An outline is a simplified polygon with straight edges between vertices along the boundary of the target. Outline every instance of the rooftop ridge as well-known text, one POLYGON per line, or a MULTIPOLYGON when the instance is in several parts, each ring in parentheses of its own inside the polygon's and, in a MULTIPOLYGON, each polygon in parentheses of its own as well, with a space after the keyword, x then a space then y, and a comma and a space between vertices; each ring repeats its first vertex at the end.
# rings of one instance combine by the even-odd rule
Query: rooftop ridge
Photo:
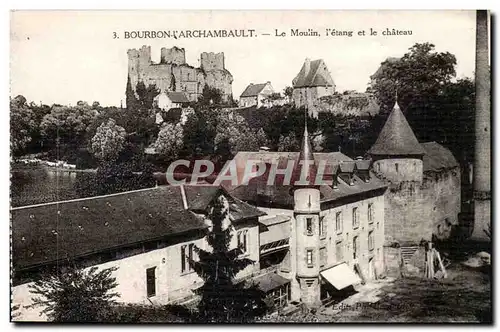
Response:
MULTIPOLYGON (((123 192, 104 195, 86 197, 61 201, 42 203, 30 205, 15 207, 11 207, 10 211, 15 210, 19 210, 29 208, 39 207, 44 206, 55 205, 63 203, 78 202, 89 200, 98 199, 117 196, 131 193, 140 192, 151 190, 155 190, 161 187, 152 187, 150 188, 146 188, 123 192)), ((162 186, 165 187, 167 186, 162 186)))

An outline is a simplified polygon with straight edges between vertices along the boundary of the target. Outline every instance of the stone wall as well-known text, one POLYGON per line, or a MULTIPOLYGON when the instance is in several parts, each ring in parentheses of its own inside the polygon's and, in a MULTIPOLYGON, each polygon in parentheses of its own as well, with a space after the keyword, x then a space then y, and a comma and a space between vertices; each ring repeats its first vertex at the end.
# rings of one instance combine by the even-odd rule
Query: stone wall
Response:
POLYGON ((318 105, 318 111, 321 113, 331 113, 337 115, 368 116, 374 116, 380 112, 380 108, 375 97, 369 93, 363 93, 353 92, 346 94, 336 94, 320 98, 318 105))
POLYGON ((397 241, 403 244, 419 244, 421 240, 431 241, 433 233, 439 238, 446 238, 450 235, 451 225, 458 224, 458 214, 460 210, 460 170, 456 168, 438 173, 432 172, 424 174, 423 182, 405 182, 390 185, 386 193, 385 216, 385 233, 387 242, 397 241))
POLYGON ((392 183, 397 183, 405 181, 414 181, 421 182, 423 174, 423 163, 421 159, 411 158, 390 158, 385 159, 377 160, 373 162, 373 168, 378 177, 382 177, 386 180, 392 183))

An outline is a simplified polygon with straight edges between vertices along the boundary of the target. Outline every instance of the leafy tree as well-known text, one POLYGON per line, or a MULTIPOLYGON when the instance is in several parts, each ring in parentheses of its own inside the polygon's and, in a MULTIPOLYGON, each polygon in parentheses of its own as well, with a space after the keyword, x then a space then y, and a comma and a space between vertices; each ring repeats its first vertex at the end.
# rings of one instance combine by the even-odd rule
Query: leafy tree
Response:
POLYGON ((17 155, 24 151, 28 145, 32 140, 32 136, 37 126, 36 120, 34 112, 30 109, 26 103, 26 98, 20 95, 10 101, 10 128, 11 150, 14 155, 17 155))
POLYGON ((40 126, 43 139, 50 144, 58 143, 79 146, 84 145, 85 140, 84 140, 87 128, 97 116, 97 112, 91 108, 87 103, 80 103, 74 107, 53 105, 50 113, 44 116, 40 126))
POLYGON ((115 267, 99 270, 95 266, 85 270, 72 267, 67 267, 56 273, 49 273, 29 286, 30 291, 36 296, 33 301, 33 306, 41 306, 45 308, 41 312, 47 315, 50 320, 56 322, 94 322, 105 321, 112 305, 115 304, 115 299, 119 294, 113 291, 117 285, 116 278, 111 274, 118 269, 115 267))
POLYGON ((126 137, 126 132, 123 127, 116 125, 116 121, 111 118, 107 122, 100 125, 91 141, 91 151, 94 153, 95 157, 103 161, 115 161, 122 150, 123 150, 126 137))
POLYGON ((182 148, 184 135, 183 127, 180 123, 176 124, 168 123, 161 128, 156 141, 153 146, 157 153, 161 155, 168 160, 173 161, 179 154, 182 148))
POLYGON ((293 92, 293 87, 289 86, 288 86, 286 87, 285 87, 284 91, 284 95, 289 98, 292 98, 293 92))
POLYGON ((268 141, 264 131, 263 130, 257 131, 250 129, 244 118, 237 114, 234 114, 230 111, 220 110, 217 116, 216 135, 214 140, 216 152, 222 152, 226 150, 227 146, 220 146, 220 142, 226 142, 233 156, 239 151, 254 151, 258 150, 260 146, 267 145, 268 141))
POLYGON ((198 275, 204 280, 204 284, 197 290, 201 295, 201 299, 198 305, 198 320, 204 322, 243 322, 251 320, 260 312, 254 309, 262 307, 262 295, 254 285, 247 286, 243 283, 235 283, 236 274, 254 262, 247 258, 241 258, 242 249, 238 247, 231 249, 230 245, 233 229, 229 216, 229 202, 222 193, 212 201, 208 217, 212 225, 212 230, 207 236, 207 241, 212 250, 207 251, 195 246, 194 250, 199 258, 198 262, 191 259, 190 263, 198 275))
POLYGON ((286 136, 282 135, 279 140, 278 147, 278 151, 282 152, 285 151, 292 152, 296 152, 300 150, 300 143, 296 136, 297 135, 293 132, 288 132, 290 133, 286 136))
POLYGON ((414 108, 426 106, 429 97, 436 96, 444 85, 450 82, 455 75, 456 57, 448 52, 441 52, 439 53, 434 51, 435 46, 430 43, 417 43, 400 59, 396 59, 392 58, 382 63, 382 69, 378 71, 371 77, 372 81, 371 87, 383 111, 389 112, 394 104, 396 93, 398 94, 398 101, 402 109, 406 109, 412 103, 414 108))
POLYGON ((195 104, 195 110, 206 109, 220 106, 224 103, 222 97, 223 95, 222 91, 214 87, 212 87, 205 83, 202 93, 198 98, 197 102, 195 104))
POLYGON ((183 145, 184 147, 180 154, 183 158, 192 159, 199 157, 212 156, 215 151, 215 146, 214 141, 216 134, 216 113, 209 110, 195 110, 193 114, 188 115, 187 120, 184 126, 184 140, 183 145))

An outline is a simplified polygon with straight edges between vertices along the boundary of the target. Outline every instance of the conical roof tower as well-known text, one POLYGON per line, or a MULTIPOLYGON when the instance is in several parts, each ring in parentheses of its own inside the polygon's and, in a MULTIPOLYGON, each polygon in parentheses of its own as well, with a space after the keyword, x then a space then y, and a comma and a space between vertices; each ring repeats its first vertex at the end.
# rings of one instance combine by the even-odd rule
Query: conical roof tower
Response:
POLYGON ((375 143, 368 152, 373 156, 398 156, 402 157, 407 156, 422 156, 426 153, 419 142, 396 101, 395 105, 386 122, 375 143))

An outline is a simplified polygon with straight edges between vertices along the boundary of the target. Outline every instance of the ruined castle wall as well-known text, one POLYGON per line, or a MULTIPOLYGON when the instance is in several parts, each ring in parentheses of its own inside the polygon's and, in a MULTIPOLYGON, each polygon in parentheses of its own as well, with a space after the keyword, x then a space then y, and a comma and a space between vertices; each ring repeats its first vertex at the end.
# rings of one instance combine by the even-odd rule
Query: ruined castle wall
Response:
POLYGON ((161 63, 171 63, 179 65, 186 64, 185 52, 184 48, 180 48, 174 47, 172 48, 161 48, 161 63))
POLYGON ((206 72, 205 83, 209 85, 210 87, 214 87, 222 91, 223 95, 223 101, 227 101, 232 94, 232 85, 233 77, 228 71, 224 70, 214 70, 206 72))
POLYGON ((224 58, 224 54, 223 52, 219 53, 215 53, 211 52, 210 53, 204 52, 200 54, 200 63, 201 69, 206 70, 204 71, 217 70, 223 70, 225 69, 224 58))
POLYGON ((140 81, 144 82, 146 86, 151 85, 155 85, 161 92, 170 91, 176 91, 185 92, 190 101, 196 101, 203 91, 205 84, 223 91, 223 100, 227 101, 232 95, 232 86, 233 78, 229 71, 224 69, 224 53, 201 53, 201 68, 195 68, 186 64, 184 49, 174 47, 169 49, 165 48, 161 48, 161 60, 160 64, 156 64, 151 61, 151 47, 143 46, 140 50, 132 49, 128 51, 129 64, 128 69, 128 73, 131 85, 134 90, 140 81))
POLYGON ((156 85, 157 89, 158 89, 162 92, 167 91, 172 91, 173 78, 172 77, 172 64, 162 64, 160 65, 154 65, 146 67, 142 71, 141 79, 145 84, 147 86, 152 85, 156 85))
POLYGON ((431 241, 433 233, 442 238, 448 237, 452 225, 457 224, 460 207, 460 175, 458 169, 430 174, 426 174, 422 183, 416 182, 405 182, 391 185, 386 193, 385 217, 386 221, 385 233, 387 242, 397 241, 404 245, 419 244, 421 240, 431 241))

